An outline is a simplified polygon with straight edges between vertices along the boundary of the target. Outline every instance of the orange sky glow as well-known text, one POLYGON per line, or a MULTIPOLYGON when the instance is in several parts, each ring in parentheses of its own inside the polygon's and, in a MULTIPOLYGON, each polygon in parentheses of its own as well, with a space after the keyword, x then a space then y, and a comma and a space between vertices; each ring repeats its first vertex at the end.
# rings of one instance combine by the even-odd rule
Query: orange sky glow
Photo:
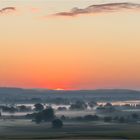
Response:
MULTIPOLYGON (((0 87, 6 87, 43 88, 56 89, 86 89, 109 88, 125 88, 140 89, 140 15, 140 10, 121 10, 114 12, 91 13, 89 14, 79 15, 72 17, 55 16, 51 15, 59 12, 68 11, 74 7, 78 7, 83 8, 95 3, 95 1, 85 0, 81 3, 77 1, 73 2, 64 0, 60 3, 55 0, 53 2, 49 0, 34 3, 34 0, 29 0, 30 2, 23 1, 21 2, 17 1, 11 2, 0 2, 0 8, 8 6, 12 6, 16 7, 16 12, 8 11, 8 13, 0 13, 0 30, 1 34, 0 41, 0 87)), ((103 2, 112 2, 107 0, 103 2)), ((97 4, 101 4, 100 0, 97 4)))

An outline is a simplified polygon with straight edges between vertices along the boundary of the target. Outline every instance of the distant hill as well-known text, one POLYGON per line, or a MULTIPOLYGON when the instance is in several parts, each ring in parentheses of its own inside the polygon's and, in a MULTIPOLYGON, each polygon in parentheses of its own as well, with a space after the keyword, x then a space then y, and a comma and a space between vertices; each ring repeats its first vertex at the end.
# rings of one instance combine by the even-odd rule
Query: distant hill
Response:
POLYGON ((140 91, 124 89, 106 89, 88 90, 57 90, 39 89, 31 89, 13 88, 7 88, 4 87, 0 88, 0 102, 11 101, 23 101, 35 99, 39 99, 43 100, 48 99, 57 98, 74 99, 80 99, 89 100, 93 99, 98 100, 133 100, 140 99, 140 91))

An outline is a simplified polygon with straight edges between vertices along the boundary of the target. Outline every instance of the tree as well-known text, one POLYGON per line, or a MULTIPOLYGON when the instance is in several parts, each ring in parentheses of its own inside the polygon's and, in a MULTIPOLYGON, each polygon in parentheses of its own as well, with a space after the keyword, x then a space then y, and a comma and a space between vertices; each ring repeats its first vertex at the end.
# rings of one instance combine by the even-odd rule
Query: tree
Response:
POLYGON ((18 106, 19 111, 22 112, 30 111, 32 109, 24 105, 20 105, 22 106, 18 106))
POLYGON ((105 118, 104 116, 104 121, 107 122, 111 122, 112 121, 112 117, 108 116, 106 116, 105 118))
POLYGON ((112 104, 108 102, 108 103, 105 104, 105 106, 112 107, 112 104))
POLYGON ((54 110, 52 108, 48 108, 44 110, 43 110, 41 114, 42 114, 42 119, 45 121, 52 121, 55 117, 54 110))
POLYGON ((58 107, 57 110, 60 111, 66 111, 68 109, 65 107, 58 107))
POLYGON ((87 106, 85 102, 81 101, 77 101, 73 104, 71 104, 70 109, 73 110, 83 110, 87 108, 87 106))
POLYGON ((61 117, 61 120, 66 120, 66 118, 63 114, 61 117))
POLYGON ((133 113, 132 116, 133 119, 138 119, 139 117, 140 116, 136 113, 133 113))
POLYGON ((34 113, 26 115, 26 117, 31 118, 37 123, 39 123, 43 121, 48 122, 46 121, 50 121, 50 122, 55 119, 55 114, 53 109, 52 108, 49 108, 45 109, 37 113, 34 113))
POLYGON ((52 121, 52 127, 55 128, 62 128, 63 127, 63 123, 60 119, 56 119, 52 121))
POLYGON ((45 108, 44 107, 42 104, 38 103, 34 105, 36 111, 41 111, 45 108))
POLYGON ((97 104, 95 101, 90 101, 88 104, 89 107, 92 108, 98 105, 97 104))
POLYGON ((84 120, 89 121, 95 121, 99 119, 100 118, 96 115, 86 115, 85 117, 84 115, 84 120))
POLYGON ((110 103, 106 104, 108 105, 96 107, 98 108, 95 110, 105 113, 111 113, 116 111, 115 107, 113 105, 112 107, 110 103))
POLYGON ((42 114, 41 113, 37 113, 35 116, 35 120, 34 121, 38 124, 42 122, 42 114))
POLYGON ((125 121, 125 118, 123 116, 119 118, 119 122, 122 123, 126 122, 125 121))
POLYGON ((14 112, 18 111, 15 107, 11 106, 13 107, 3 106, 2 111, 5 112, 16 113, 14 112))
POLYGON ((118 115, 117 117, 116 115, 113 119, 114 121, 118 121, 119 119, 118 115))

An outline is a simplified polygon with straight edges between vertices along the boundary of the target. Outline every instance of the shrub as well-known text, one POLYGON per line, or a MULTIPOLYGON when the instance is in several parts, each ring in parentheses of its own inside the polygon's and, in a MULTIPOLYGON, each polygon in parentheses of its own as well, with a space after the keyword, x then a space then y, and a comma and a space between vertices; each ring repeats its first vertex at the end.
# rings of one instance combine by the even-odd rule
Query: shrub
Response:
POLYGON ((52 127, 55 128, 62 128, 63 127, 63 123, 60 119, 56 119, 52 121, 52 127))
POLYGON ((111 122, 112 121, 112 117, 108 116, 106 116, 105 118, 104 116, 104 121, 107 122, 111 122))

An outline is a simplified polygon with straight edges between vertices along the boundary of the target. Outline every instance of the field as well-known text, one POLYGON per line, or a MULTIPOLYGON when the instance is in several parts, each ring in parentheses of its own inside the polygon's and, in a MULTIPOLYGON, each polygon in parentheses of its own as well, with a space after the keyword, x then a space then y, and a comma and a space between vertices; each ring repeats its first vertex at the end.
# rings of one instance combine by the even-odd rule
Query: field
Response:
POLYGON ((10 140, 8 139, 15 140, 22 140, 26 139, 30 140, 36 139, 34 140, 49 139, 87 139, 136 139, 140 139, 140 135, 139 131, 140 129, 140 125, 138 124, 117 124, 113 123, 95 122, 64 122, 64 127, 61 129, 55 129, 51 128, 51 124, 47 123, 37 124, 28 120, 18 119, 20 120, 1 120, 0 123, 0 139, 3 140, 10 140))

